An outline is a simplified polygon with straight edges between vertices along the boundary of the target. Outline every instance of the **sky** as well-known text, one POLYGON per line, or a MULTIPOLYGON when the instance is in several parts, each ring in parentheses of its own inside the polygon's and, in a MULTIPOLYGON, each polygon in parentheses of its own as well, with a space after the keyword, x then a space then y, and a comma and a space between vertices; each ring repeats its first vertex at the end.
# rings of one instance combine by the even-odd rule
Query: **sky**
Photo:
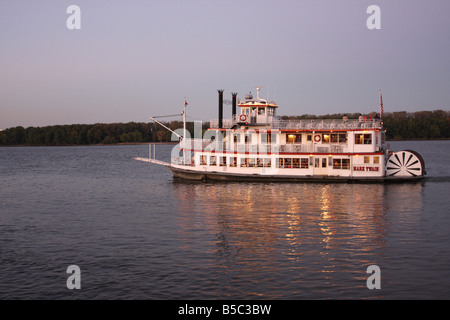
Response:
MULTIPOLYGON (((261 85, 261 97, 278 102, 278 115, 289 115, 370 112, 379 110, 379 90, 382 90, 384 111, 450 110, 450 0, 279 0, 84 0, 0 0, 0 128, 56 125, 125 122, 150 122, 150 116, 178 114, 182 112, 185 98, 188 102, 187 119, 208 121, 217 117, 217 89, 224 89, 224 99, 231 100, 231 92, 238 92, 238 99, 261 85), (367 24, 373 13, 366 13, 370 4, 380 7, 380 29, 368 29, 367 24), (73 19, 66 9, 73 4, 80 8, 80 29, 69 29, 66 22, 73 19)), ((231 118, 231 105, 225 105, 224 118, 231 118)))

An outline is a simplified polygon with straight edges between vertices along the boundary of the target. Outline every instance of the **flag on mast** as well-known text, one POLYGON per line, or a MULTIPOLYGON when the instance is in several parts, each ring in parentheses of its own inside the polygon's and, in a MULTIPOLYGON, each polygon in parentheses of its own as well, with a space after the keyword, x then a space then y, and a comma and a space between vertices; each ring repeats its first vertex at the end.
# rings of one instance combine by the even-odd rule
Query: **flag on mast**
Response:
POLYGON ((184 99, 184 103, 185 107, 188 105, 187 101, 185 100, 187 99, 184 99))
POLYGON ((384 112, 383 105, 382 96, 381 89, 380 92, 380 116, 383 116, 384 112))

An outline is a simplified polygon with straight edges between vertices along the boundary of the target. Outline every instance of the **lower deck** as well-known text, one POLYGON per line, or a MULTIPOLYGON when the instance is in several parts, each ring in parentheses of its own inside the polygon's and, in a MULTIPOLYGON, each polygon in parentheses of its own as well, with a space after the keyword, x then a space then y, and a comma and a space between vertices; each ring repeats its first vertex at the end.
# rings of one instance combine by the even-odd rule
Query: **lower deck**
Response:
POLYGON ((232 174, 239 175, 260 175, 306 177, 314 176, 343 177, 381 177, 385 176, 385 153, 356 154, 233 154, 214 152, 185 152, 183 156, 173 159, 172 163, 190 172, 195 171, 203 173, 224 173, 228 175, 232 174))

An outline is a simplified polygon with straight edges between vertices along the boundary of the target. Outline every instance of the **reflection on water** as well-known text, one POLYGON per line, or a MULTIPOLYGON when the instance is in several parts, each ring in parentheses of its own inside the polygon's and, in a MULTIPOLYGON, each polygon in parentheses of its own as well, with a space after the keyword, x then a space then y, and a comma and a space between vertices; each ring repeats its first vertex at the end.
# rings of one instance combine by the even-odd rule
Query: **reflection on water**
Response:
MULTIPOLYGON (((405 148, 418 151, 426 157, 428 177, 422 184, 387 185, 325 184, 191 183, 173 181, 169 170, 132 160, 129 156, 147 156, 148 146, 32 148, 0 148, 0 208, 0 299, 217 299, 280 298, 289 299, 354 298, 449 299, 450 249, 448 192, 449 186, 448 141, 435 142, 409 142, 405 148), (78 264, 82 271, 82 289, 75 294, 66 288, 66 269, 69 264, 78 264), (373 263, 381 268, 381 290, 368 290, 366 268, 373 263)), ((157 155, 162 160, 169 159, 172 146, 162 146, 157 155)))
POLYGON ((206 260, 210 271, 220 273, 227 296, 242 297, 241 289, 246 282, 244 297, 289 298, 301 297, 306 294, 318 298, 332 294, 356 291, 355 295, 360 296, 363 291, 369 296, 380 293, 369 292, 366 286, 366 266, 380 263, 392 223, 414 223, 422 205, 422 185, 344 184, 282 184, 222 183, 177 183, 173 185, 180 212, 178 223, 183 233, 183 239, 191 239, 191 243, 185 243, 184 249, 192 250, 192 254, 202 255, 202 250, 214 251, 215 260, 206 260), (391 210, 397 213, 393 217, 386 213, 391 210))

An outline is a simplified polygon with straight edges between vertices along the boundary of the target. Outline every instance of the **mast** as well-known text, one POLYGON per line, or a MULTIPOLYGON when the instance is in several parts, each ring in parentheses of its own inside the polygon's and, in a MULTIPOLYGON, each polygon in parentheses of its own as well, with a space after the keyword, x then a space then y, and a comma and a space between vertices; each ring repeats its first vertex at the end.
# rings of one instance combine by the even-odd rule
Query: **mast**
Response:
POLYGON ((382 97, 381 89, 379 90, 380 98, 380 118, 382 118, 384 114, 383 104, 382 97))
POLYGON ((186 107, 188 103, 187 102, 185 97, 184 101, 184 105, 183 118, 183 138, 185 141, 186 133, 186 107))

